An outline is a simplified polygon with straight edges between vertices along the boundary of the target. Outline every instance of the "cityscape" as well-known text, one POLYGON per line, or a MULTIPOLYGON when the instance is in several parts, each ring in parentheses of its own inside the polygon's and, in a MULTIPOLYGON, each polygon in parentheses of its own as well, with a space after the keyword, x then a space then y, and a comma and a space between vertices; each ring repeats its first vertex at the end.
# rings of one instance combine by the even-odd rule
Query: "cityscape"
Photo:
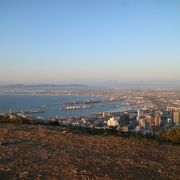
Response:
MULTIPOLYGON (((115 129, 120 132, 123 132, 133 134, 140 133, 144 135, 148 135, 152 136, 162 132, 173 127, 180 126, 180 91, 176 90, 142 90, 116 91, 112 90, 110 91, 107 90, 103 92, 104 100, 95 100, 91 98, 79 101, 74 101, 64 102, 65 106, 64 109, 68 111, 78 111, 82 109, 86 109, 93 108, 93 105, 99 103, 103 101, 107 104, 113 102, 122 102, 123 107, 119 112, 118 109, 105 112, 99 112, 95 114, 90 114, 86 116, 74 117, 68 117, 70 118, 56 116, 56 117, 49 118, 35 117, 34 115, 37 113, 44 113, 44 111, 40 110, 29 112, 17 112, 1 113, 1 119, 9 118, 12 122, 21 121, 29 123, 36 123, 49 124, 53 123, 61 125, 70 125, 76 127, 107 130, 108 129, 115 129)), ((102 92, 100 91, 91 92, 92 97, 98 96, 102 96, 102 92)), ((85 91, 80 93, 87 94, 91 93, 86 91, 85 91)), ((79 92, 70 92, 75 94, 79 92)))
POLYGON ((180 0, 58 0, 0 0, 0 180, 116 180, 180 180, 180 175, 180 0))

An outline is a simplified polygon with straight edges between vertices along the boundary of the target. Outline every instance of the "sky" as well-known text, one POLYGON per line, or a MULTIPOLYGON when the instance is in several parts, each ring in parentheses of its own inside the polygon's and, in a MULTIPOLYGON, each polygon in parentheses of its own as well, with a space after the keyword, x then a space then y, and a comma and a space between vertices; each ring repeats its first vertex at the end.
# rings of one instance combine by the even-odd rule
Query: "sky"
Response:
POLYGON ((0 84, 21 83, 29 84, 32 83, 49 83, 96 82, 116 80, 131 81, 142 80, 146 81, 161 80, 180 80, 180 0, 76 0, 0 0, 0 84))

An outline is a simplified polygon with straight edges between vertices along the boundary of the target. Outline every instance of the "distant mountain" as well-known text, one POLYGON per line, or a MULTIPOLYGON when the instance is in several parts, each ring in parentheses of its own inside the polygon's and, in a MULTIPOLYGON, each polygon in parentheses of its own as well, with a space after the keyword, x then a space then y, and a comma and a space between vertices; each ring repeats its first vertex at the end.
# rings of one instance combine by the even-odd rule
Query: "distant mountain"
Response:
POLYGON ((95 84, 96 87, 100 88, 104 88, 119 89, 154 89, 158 88, 163 89, 180 89, 180 80, 168 81, 119 81, 113 80, 115 81, 106 81, 95 84))
POLYGON ((23 84, 16 84, 0 85, 0 89, 3 90, 48 90, 89 90, 108 89, 180 89, 180 81, 176 80, 178 81, 119 81, 116 80, 112 81, 108 81, 92 83, 88 85, 82 84, 27 84, 29 85, 23 84))
POLYGON ((22 84, 9 84, 7 85, 0 85, 0 88, 19 88, 17 89, 22 88, 88 88, 88 86, 83 84, 69 84, 65 85, 51 84, 32 84, 28 85, 22 84))

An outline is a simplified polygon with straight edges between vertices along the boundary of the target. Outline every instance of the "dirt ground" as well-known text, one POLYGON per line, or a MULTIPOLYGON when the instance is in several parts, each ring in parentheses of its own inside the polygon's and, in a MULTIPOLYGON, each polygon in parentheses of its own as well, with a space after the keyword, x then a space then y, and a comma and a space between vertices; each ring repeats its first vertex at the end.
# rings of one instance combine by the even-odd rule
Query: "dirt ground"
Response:
POLYGON ((166 144, 162 144, 149 140, 144 139, 140 140, 136 138, 128 138, 113 136, 109 136, 91 135, 79 133, 61 127, 26 125, 0 124, 0 180, 11 179, 60 179, 66 180, 81 179, 108 179, 156 179, 180 179, 180 146, 166 144))

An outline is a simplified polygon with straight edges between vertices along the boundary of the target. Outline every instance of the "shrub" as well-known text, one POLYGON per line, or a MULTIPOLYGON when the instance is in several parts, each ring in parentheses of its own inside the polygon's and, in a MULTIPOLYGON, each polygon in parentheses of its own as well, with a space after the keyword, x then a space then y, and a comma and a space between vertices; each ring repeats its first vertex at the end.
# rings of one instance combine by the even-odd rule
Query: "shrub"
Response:
POLYGON ((166 131, 162 134, 162 138, 166 141, 172 142, 175 143, 180 143, 180 127, 176 127, 172 128, 166 131))

